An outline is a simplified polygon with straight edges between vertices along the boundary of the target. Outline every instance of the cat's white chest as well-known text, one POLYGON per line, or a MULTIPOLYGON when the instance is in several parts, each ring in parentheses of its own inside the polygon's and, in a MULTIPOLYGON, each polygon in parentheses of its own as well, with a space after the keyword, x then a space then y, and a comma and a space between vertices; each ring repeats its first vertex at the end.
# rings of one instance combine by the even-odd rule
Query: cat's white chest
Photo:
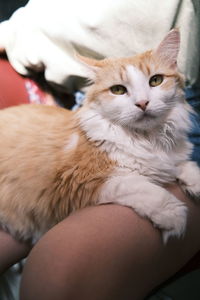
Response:
POLYGON ((169 155, 160 149, 156 149, 156 147, 150 144, 143 141, 134 141, 127 143, 128 139, 122 144, 109 144, 109 141, 102 146, 102 150, 107 152, 110 159, 117 163, 117 169, 123 170, 127 173, 133 173, 149 177, 153 180, 161 183, 165 183, 176 180, 177 175, 176 160, 173 154, 169 155))
POLYGON ((87 137, 99 145, 100 150, 106 152, 110 159, 115 162, 118 168, 128 173, 137 173, 137 174, 150 177, 151 179, 160 183, 167 183, 175 180, 177 176, 177 171, 176 167, 179 162, 187 158, 187 149, 182 149, 176 153, 176 148, 170 149, 173 143, 171 136, 167 141, 166 134, 158 136, 157 134, 149 136, 143 136, 137 133, 132 134, 119 126, 114 125, 92 110, 88 110, 86 114, 81 114, 81 127, 86 133, 87 137), (164 135, 165 141, 162 141, 164 135))

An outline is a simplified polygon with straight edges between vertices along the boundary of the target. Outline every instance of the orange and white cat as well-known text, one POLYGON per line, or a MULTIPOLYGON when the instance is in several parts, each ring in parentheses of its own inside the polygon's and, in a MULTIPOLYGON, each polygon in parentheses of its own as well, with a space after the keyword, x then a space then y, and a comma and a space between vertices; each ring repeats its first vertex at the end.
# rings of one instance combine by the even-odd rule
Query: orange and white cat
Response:
POLYGON ((0 226, 18 239, 33 242, 49 229, 74 211, 87 206, 113 202, 131 207, 141 216, 149 219, 154 225, 162 230, 164 242, 171 236, 179 237, 184 234, 187 220, 187 207, 163 187, 166 184, 179 180, 186 192, 198 197, 200 193, 200 171, 195 163, 188 160, 193 146, 187 141, 187 133, 190 127, 189 112, 190 108, 184 99, 182 76, 178 73, 176 64, 180 40, 178 30, 171 30, 156 49, 129 58, 109 58, 99 61, 88 58, 79 57, 87 73, 93 84, 89 87, 83 107, 74 113, 61 108, 38 105, 26 105, 4 109, 0 113, 0 226))

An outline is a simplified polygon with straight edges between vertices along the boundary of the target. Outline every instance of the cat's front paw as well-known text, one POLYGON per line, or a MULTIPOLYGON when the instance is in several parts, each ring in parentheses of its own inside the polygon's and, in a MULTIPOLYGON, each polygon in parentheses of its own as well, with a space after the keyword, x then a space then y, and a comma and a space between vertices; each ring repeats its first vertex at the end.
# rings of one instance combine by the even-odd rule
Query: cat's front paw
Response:
MULTIPOLYGON (((179 238, 184 236, 186 230, 187 220, 187 208, 184 206, 183 206, 176 209, 175 210, 173 214, 173 216, 171 216, 173 224, 173 226, 167 230, 165 229, 163 229, 162 234, 162 236, 164 244, 166 244, 169 238, 172 237, 177 237, 179 238), (174 223, 173 221, 174 219, 174 223)), ((168 216, 167 221, 171 220, 170 219, 170 216, 168 216)))
POLYGON ((140 200, 136 195, 132 196, 132 202, 128 197, 124 197, 117 202, 119 203, 133 208, 140 216, 148 218, 153 224, 157 228, 161 230, 163 241, 165 245, 170 237, 175 237, 179 238, 184 236, 186 230, 187 220, 187 208, 182 201, 179 200, 171 194, 165 190, 157 186, 157 195, 155 190, 151 195, 150 189, 148 195, 145 197, 143 193, 143 199, 140 200))
POLYGON ((179 200, 165 189, 148 181, 142 176, 133 176, 132 175, 125 177, 113 177, 108 181, 102 190, 99 199, 99 204, 108 203, 115 203, 133 208, 137 214, 148 219, 152 222, 155 227, 160 229, 162 233, 164 243, 166 243, 171 236, 179 238, 184 235, 186 229, 187 219, 187 208, 183 202, 179 200))
POLYGON ((186 228, 187 222, 187 207, 180 201, 173 196, 171 198, 172 201, 166 201, 166 206, 161 210, 163 211, 159 211, 156 213, 152 214, 151 219, 152 220, 154 225, 160 229, 161 229, 163 241, 165 245, 170 237, 177 237, 179 238, 184 236, 186 228))
POLYGON ((200 169, 196 163, 191 161, 188 161, 181 165, 179 169, 180 171, 178 178, 177 178, 181 187, 183 190, 189 197, 198 202, 200 201, 200 169))

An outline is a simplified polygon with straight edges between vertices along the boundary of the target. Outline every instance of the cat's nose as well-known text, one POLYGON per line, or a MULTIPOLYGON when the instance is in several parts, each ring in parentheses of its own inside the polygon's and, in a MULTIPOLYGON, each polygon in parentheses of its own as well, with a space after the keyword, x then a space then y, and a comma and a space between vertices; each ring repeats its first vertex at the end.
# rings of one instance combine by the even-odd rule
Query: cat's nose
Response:
POLYGON ((145 111, 149 102, 148 100, 141 100, 137 102, 136 101, 135 105, 144 111, 145 111))

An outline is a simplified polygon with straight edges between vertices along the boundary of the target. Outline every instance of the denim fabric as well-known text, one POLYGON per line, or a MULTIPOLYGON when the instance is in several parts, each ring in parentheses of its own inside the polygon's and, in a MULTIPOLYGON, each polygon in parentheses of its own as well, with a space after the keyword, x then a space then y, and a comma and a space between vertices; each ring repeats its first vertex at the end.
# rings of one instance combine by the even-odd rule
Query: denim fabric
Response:
POLYGON ((189 134, 189 138, 192 143, 193 143, 194 147, 194 148, 191 159, 197 162, 199 165, 200 167, 200 88, 194 87, 190 87, 192 88, 187 88, 185 91, 187 100, 194 109, 196 113, 191 115, 191 117, 193 125, 191 132, 189 134))
POLYGON ((72 106, 71 110, 75 110, 82 106, 83 102, 85 98, 85 94, 83 92, 79 91, 78 91, 74 94, 75 102, 73 106, 72 106))

